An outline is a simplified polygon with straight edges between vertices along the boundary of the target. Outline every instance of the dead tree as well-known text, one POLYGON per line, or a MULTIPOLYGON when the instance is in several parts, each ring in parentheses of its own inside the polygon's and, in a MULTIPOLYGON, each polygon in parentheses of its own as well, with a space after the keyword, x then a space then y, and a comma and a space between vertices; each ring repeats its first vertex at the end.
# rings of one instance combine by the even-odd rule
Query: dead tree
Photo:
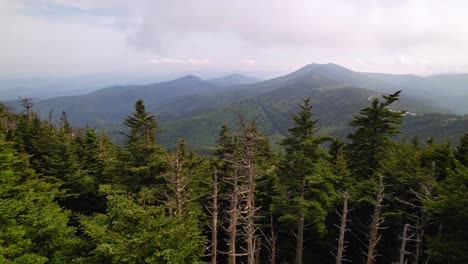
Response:
POLYGON ((237 229, 239 214, 239 193, 240 191, 239 186, 238 171, 235 167, 232 174, 232 190, 230 196, 230 208, 228 213, 229 215, 229 225, 227 229, 228 233, 228 244, 229 248, 228 253, 229 264, 235 264, 237 255, 236 254, 237 229))
POLYGON ((348 205, 349 193, 347 189, 343 194, 343 207, 341 215, 340 214, 341 221, 340 228, 339 226, 340 232, 338 241, 338 245, 336 257, 336 264, 341 264, 343 260, 344 253, 346 248, 345 243, 345 234, 347 230, 347 223, 348 205))
POLYGON ((53 127, 53 118, 54 108, 56 107, 52 107, 49 112, 48 118, 49 126, 52 127, 53 127))
POLYGON ((246 173, 247 187, 246 206, 245 206, 247 222, 246 234, 247 246, 247 259, 249 264, 255 264, 255 253, 257 249, 255 245, 256 239, 255 233, 256 229, 255 222, 255 180, 256 172, 254 166, 255 151, 256 145, 257 137, 255 129, 255 123, 253 123, 248 126, 242 123, 243 127, 243 136, 245 152, 243 159, 246 173))
MULTIPOLYGON (((436 223, 433 218, 423 205, 422 201, 427 200, 434 200, 433 186, 429 183, 423 183, 417 191, 412 189, 409 190, 409 193, 414 195, 414 198, 406 200, 401 199, 396 196, 396 200, 408 207, 411 210, 403 210, 401 211, 409 220, 411 224, 410 226, 415 231, 411 236, 416 235, 415 239, 407 239, 407 241, 416 242, 415 251, 413 254, 412 263, 416 264, 420 263, 426 263, 429 259, 429 255, 423 262, 424 254, 423 256, 424 251, 423 251, 425 232, 426 228, 432 224, 436 223)), ((430 177, 435 181, 435 174, 434 176, 435 167, 435 163, 432 161, 431 168, 432 171, 430 177)))
POLYGON ((273 214, 270 210, 270 234, 268 238, 267 239, 268 247, 270 258, 270 264, 275 264, 276 262, 277 240, 277 236, 274 227, 273 214))
POLYGON ((19 101, 22 106, 25 110, 25 113, 28 119, 31 120, 32 118, 32 108, 34 104, 33 105, 32 100, 31 98, 23 97, 19 97, 18 101, 19 101))
POLYGON ((175 209, 170 211, 174 211, 174 215, 181 215, 183 211, 183 205, 187 202, 188 198, 188 194, 186 190, 189 183, 187 178, 183 171, 187 162, 185 155, 185 150, 183 144, 180 140, 174 153, 167 156, 167 161, 169 169, 169 172, 165 178, 168 184, 169 189, 173 192, 174 196, 172 199, 168 194, 168 201, 174 200, 175 204, 169 208, 175 207, 175 209))
POLYGON ((367 259, 366 263, 371 264, 375 263, 376 251, 376 247, 381 237, 380 230, 382 229, 381 225, 384 223, 384 219, 381 213, 382 205, 383 200, 385 196, 384 193, 384 188, 383 177, 381 174, 379 177, 379 182, 377 191, 376 195, 376 199, 372 216, 369 232, 369 239, 367 255, 367 259))
POLYGON ((218 242, 217 238, 218 220, 218 173, 216 167, 214 168, 213 177, 213 186, 212 207, 212 227, 211 225, 212 236, 211 243, 212 241, 211 254, 211 263, 214 263, 213 264, 217 263, 217 248, 218 242))
POLYGON ((405 255, 407 254, 406 248, 406 244, 408 239, 407 232, 408 234, 408 229, 410 225, 409 224, 405 224, 403 229, 402 238, 400 249, 399 264, 404 264, 406 263, 405 259, 405 255))
POLYGON ((241 131, 238 135, 234 153, 226 153, 225 160, 229 166, 228 166, 232 172, 232 177, 225 180, 232 186, 229 197, 230 203, 230 208, 228 212, 229 218, 229 225, 227 229, 229 250, 227 253, 230 264, 236 263, 236 258, 242 256, 247 258, 247 263, 252 264, 256 263, 257 254, 260 246, 256 235, 258 228, 255 223, 256 213, 258 209, 255 205, 255 180, 257 174, 255 166, 256 153, 260 136, 256 130, 256 123, 252 122, 247 124, 241 116, 240 121, 240 125, 241 131), (237 245, 237 240, 241 238, 246 243, 242 245, 237 245))

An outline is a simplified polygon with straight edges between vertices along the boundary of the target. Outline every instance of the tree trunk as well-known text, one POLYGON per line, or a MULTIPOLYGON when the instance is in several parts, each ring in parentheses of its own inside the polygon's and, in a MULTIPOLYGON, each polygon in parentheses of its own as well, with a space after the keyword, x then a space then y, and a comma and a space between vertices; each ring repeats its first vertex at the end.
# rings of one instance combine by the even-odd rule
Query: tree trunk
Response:
POLYGON ((399 264, 405 264, 406 245, 407 239, 407 229, 408 231, 409 224, 405 224, 403 230, 401 245, 400 249, 399 264))
POLYGON ((229 231, 229 264, 236 264, 236 245, 237 231, 238 209, 238 191, 239 193, 238 184, 238 174, 237 170, 234 170, 233 177, 233 190, 231 195, 230 208, 230 219, 228 231, 229 231))
POLYGON ((255 262, 256 264, 260 264, 260 256, 261 242, 261 238, 259 237, 257 237, 255 243, 255 248, 258 248, 255 253, 255 262))
MULTIPOLYGON (((182 192, 180 174, 180 168, 177 167, 176 169, 175 176, 175 187, 176 205, 176 214, 179 215, 182 213, 182 192)), ((176 164, 178 165, 177 162, 176 164)))
POLYGON ((270 243, 271 247, 270 258, 270 264, 275 264, 276 262, 276 235, 274 229, 273 220, 273 216, 272 212, 270 212, 270 216, 271 234, 270 243))
POLYGON ((302 264, 303 247, 304 231, 304 212, 301 212, 299 217, 296 238, 296 259, 295 263, 298 264, 302 264))
POLYGON ((248 264, 255 264, 255 250, 256 252, 255 243, 255 225, 254 221, 255 207, 254 197, 255 193, 255 184, 254 180, 255 180, 254 174, 255 174, 253 166, 253 159, 252 150, 248 148, 247 153, 247 161, 248 185, 247 202, 246 206, 247 212, 247 252, 248 264))
POLYGON ((379 176, 379 184, 376 196, 376 202, 374 207, 374 211, 372 217, 370 228, 369 242, 368 246, 367 259, 366 264, 373 264, 375 260, 376 247, 380 239, 380 233, 379 235, 380 226, 383 220, 381 216, 381 211, 382 203, 384 196, 384 191, 383 176, 379 176))
POLYGON ((212 264, 216 264, 217 262, 217 235, 218 207, 218 177, 217 170, 215 167, 213 175, 213 194, 212 201, 213 205, 212 218, 212 236, 211 241, 212 239, 211 258, 211 262, 212 264))
MULTIPOLYGON (((296 259, 295 263, 298 264, 302 264, 303 251, 304 231, 305 214, 304 209, 301 208, 300 211, 298 222, 296 238, 296 259)), ((304 177, 302 181, 301 192, 301 200, 305 199, 304 198, 305 190, 305 179, 304 177)))
POLYGON ((347 189, 343 194, 343 208, 341 216, 340 234, 339 235, 338 246, 336 260, 336 264, 341 264, 343 259, 343 255, 345 247, 344 245, 345 239, 346 226, 347 222, 348 204, 348 202, 349 194, 347 189))

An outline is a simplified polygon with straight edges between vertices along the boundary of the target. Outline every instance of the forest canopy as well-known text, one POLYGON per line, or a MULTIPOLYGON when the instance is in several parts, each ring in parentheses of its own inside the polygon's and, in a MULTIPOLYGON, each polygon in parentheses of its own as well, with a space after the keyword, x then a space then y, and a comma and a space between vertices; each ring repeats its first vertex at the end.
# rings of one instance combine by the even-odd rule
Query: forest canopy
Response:
POLYGON ((403 112, 391 110, 389 106, 399 100, 399 92, 372 100, 349 124, 351 129, 346 142, 320 133, 310 100, 304 98, 297 113, 291 113, 292 125, 280 145, 281 151, 274 150, 254 119, 239 117, 238 127, 221 126, 215 151, 209 154, 192 152, 182 137, 169 151, 157 143, 160 127, 156 117, 147 111, 143 100, 138 100, 132 113, 122 121, 128 129, 125 144, 117 145, 105 134, 91 127, 72 127, 65 111, 58 122, 41 119, 27 99, 22 101, 24 111, 16 114, 0 103, 0 263, 231 263, 345 263, 468 263, 468 130, 456 145, 431 139, 395 140, 403 121, 403 112))

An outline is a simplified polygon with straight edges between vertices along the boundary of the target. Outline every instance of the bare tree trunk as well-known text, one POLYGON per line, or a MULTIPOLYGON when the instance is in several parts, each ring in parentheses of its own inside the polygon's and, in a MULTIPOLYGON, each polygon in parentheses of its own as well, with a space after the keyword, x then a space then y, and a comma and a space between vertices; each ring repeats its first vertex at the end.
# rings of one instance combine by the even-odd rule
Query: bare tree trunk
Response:
POLYGON ((276 239, 277 241, 276 235, 274 229, 273 215, 271 211, 270 214, 270 224, 271 228, 270 247, 270 264, 275 264, 276 262, 276 239))
POLYGON ((248 264, 255 264, 255 250, 256 252, 255 243, 256 238, 255 235, 255 231, 256 231, 254 215, 255 213, 255 200, 254 202, 255 194, 255 172, 253 166, 253 151, 252 146, 249 146, 249 142, 247 142, 246 164, 247 168, 248 178, 248 188, 246 209, 247 213, 247 254, 248 264))
POLYGON ((341 264, 343 259, 343 255, 345 248, 344 244, 345 242, 345 236, 347 220, 348 208, 348 204, 349 194, 347 189, 343 194, 343 208, 341 216, 341 220, 340 231, 338 242, 338 246, 336 258, 336 264, 341 264))
POLYGON ((407 233, 409 225, 410 224, 405 224, 403 230, 401 245, 400 249, 399 264, 405 264, 406 245, 407 239, 407 233))
POLYGON ((211 262, 212 264, 216 264, 217 262, 217 242, 218 210, 218 175, 216 167, 214 170, 213 177, 213 194, 212 201, 213 205, 212 216, 212 236, 211 241, 212 239, 211 258, 211 262))
POLYGON ((236 264, 236 244, 237 232, 238 210, 238 196, 239 192, 238 181, 238 174, 237 170, 234 170, 233 177, 233 190, 231 195, 230 208, 230 219, 228 231, 229 233, 229 264, 236 264))
POLYGON ((255 243, 255 248, 257 248, 256 252, 255 253, 255 263, 258 264, 260 263, 260 257, 261 241, 261 237, 257 237, 255 243))
POLYGON ((186 161, 183 151, 178 144, 176 150, 174 154, 168 154, 167 160, 169 167, 169 173, 166 177, 168 187, 169 187, 174 194, 174 198, 169 198, 169 200, 175 201, 175 207, 171 205, 170 211, 174 210, 174 215, 182 215, 183 211, 184 204, 187 202, 188 196, 187 192, 188 180, 184 175, 183 169, 185 165, 186 161))
POLYGON ((381 212, 382 202, 384 198, 384 191, 383 176, 379 175, 379 184, 376 196, 376 202, 374 207, 374 211, 372 217, 370 228, 369 242, 367 255, 367 259, 366 264, 373 264, 375 261, 376 247, 380 239, 381 235, 379 234, 380 226, 383 222, 383 218, 381 216, 381 212))
POLYGON ((48 119, 50 128, 51 127, 53 127, 53 116, 54 108, 53 106, 49 112, 48 119))
POLYGON ((180 174, 180 168, 178 167, 176 168, 175 177, 175 189, 176 207, 176 214, 179 215, 182 213, 182 192, 180 174))
POLYGON ((32 118, 32 109, 33 105, 32 100, 31 98, 21 97, 19 97, 19 100, 18 100, 25 109, 26 111, 26 115, 29 121, 30 120, 31 122, 32 118))

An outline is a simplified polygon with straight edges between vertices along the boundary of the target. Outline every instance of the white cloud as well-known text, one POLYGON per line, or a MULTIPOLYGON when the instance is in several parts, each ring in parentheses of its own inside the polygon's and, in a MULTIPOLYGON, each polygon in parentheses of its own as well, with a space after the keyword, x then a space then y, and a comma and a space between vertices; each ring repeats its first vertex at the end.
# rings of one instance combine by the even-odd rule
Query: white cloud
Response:
POLYGON ((148 64, 176 64, 195 65, 210 65, 214 63, 211 60, 207 59, 195 59, 191 58, 187 59, 167 58, 157 58, 153 59, 147 60, 148 64))
POLYGON ((246 60, 242 60, 242 64, 248 65, 252 65, 256 63, 256 61, 251 59, 244 59, 246 60))
POLYGON ((186 62, 184 60, 171 58, 161 58, 159 59, 152 59, 148 60, 148 63, 151 64, 185 64, 186 62))
POLYGON ((360 71, 371 71, 424 74, 465 70, 468 56, 468 18, 465 13, 468 8, 468 2, 454 0, 449 2, 426 0, 389 1, 299 0, 294 1, 274 0, 233 1, 227 0, 196 0, 174 1, 150 0, 0 0, 0 23, 9 27, 0 27, 0 77, 23 76, 42 74, 98 72, 130 69, 135 70, 170 70, 193 71, 199 69, 210 71, 238 71, 245 67, 258 71, 290 71, 311 62, 322 63, 332 62, 360 71), (65 12, 75 12, 72 17, 65 12), (167 68, 156 65, 172 66, 167 68))
POLYGON ((209 65, 214 64, 212 63, 214 62, 209 59, 192 59, 192 58, 187 60, 188 63, 194 65, 209 65))

